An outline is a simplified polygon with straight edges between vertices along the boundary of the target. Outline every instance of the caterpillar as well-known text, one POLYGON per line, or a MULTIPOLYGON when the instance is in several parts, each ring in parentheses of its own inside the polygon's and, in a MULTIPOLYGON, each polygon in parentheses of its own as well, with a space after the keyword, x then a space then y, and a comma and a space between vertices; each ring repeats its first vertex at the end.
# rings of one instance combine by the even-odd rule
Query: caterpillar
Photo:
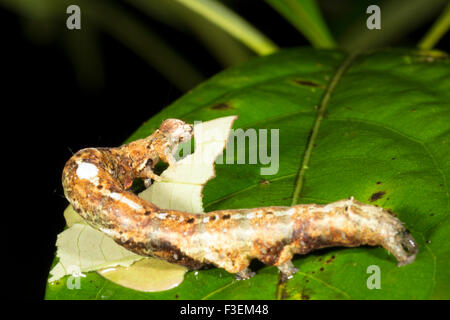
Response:
POLYGON ((155 257, 193 269, 199 269, 211 265, 225 269, 228 273, 235 273, 238 279, 247 279, 256 274, 249 269, 250 260, 255 259, 278 268, 284 279, 291 278, 297 270, 291 262, 294 254, 304 254, 320 248, 335 246, 355 247, 360 245, 381 246, 393 254, 398 261, 399 266, 414 262, 418 250, 417 244, 402 222, 387 211, 375 206, 362 203, 351 198, 324 205, 302 204, 289 207, 274 206, 249 209, 240 209, 213 211, 202 215, 160 208, 129 191, 134 179, 142 178, 147 186, 153 181, 161 178, 152 171, 159 161, 167 162, 171 166, 176 162, 174 154, 179 144, 189 140, 193 135, 193 126, 177 119, 167 119, 151 136, 114 148, 86 148, 75 153, 67 162, 63 170, 62 181, 65 196, 78 214, 92 226, 114 239, 118 244, 139 255, 155 257))

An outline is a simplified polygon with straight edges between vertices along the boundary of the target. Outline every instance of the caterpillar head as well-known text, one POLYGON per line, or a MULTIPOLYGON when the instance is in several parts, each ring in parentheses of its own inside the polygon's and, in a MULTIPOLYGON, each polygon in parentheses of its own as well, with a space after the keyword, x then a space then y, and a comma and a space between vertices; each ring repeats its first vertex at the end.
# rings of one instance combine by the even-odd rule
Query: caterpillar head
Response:
POLYGON ((397 233, 398 241, 399 245, 400 243, 401 250, 403 254, 399 256, 402 257, 399 259, 398 266, 401 266, 409 264, 413 262, 414 262, 416 256, 418 252, 418 247, 416 242, 407 229, 406 229, 398 234, 397 233))
POLYGON ((178 119, 167 119, 161 124, 160 129, 163 132, 169 135, 171 140, 172 144, 178 144, 190 140, 193 134, 193 129, 192 125, 186 123, 178 119))

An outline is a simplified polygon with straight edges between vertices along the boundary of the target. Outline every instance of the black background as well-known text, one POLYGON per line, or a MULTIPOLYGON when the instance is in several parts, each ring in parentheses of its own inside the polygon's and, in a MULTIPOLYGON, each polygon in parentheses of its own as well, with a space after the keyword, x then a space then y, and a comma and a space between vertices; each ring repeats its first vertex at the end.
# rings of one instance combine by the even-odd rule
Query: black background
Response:
MULTIPOLYGON (((131 51, 107 35, 101 35, 102 55, 105 72, 105 83, 101 89, 94 92, 81 88, 70 60, 58 43, 48 43, 44 45, 36 45, 26 36, 20 18, 10 12, 0 9, 1 30, 8 31, 3 33, 3 43, 8 45, 2 46, 3 73, 2 77, 7 86, 3 88, 3 126, 8 149, 14 150, 14 155, 8 152, 8 160, 13 162, 17 169, 5 169, 15 183, 7 189, 10 198, 14 197, 15 208, 7 214, 11 221, 6 244, 10 258, 14 265, 4 265, 9 273, 19 274, 17 278, 12 279, 12 290, 5 293, 8 298, 40 299, 44 297, 46 281, 55 252, 56 235, 64 229, 65 222, 62 214, 68 203, 64 197, 61 182, 61 172, 66 161, 78 150, 87 147, 120 145, 146 120, 182 95, 181 91, 131 51)), ((224 69, 197 39, 188 34, 179 32, 145 17, 140 17, 161 36, 170 39, 170 43, 207 78, 224 69)), ((250 14, 251 21, 261 26, 266 35, 277 34, 281 27, 283 36, 278 36, 277 44, 281 46, 308 45, 306 41, 286 22, 261 1, 257 11, 242 9, 250 14), (269 26, 264 22, 270 17, 274 23, 269 26)), ((68 32, 82 32, 67 30, 64 23, 60 26, 68 32)))
MULTIPOLYGON (((9 250, 3 266, 13 283, 12 290, 2 290, 10 298, 24 298, 43 299, 46 281, 55 250, 56 235, 63 230, 65 223, 62 213, 67 204, 60 182, 62 168, 73 152, 85 147, 119 145, 146 120, 183 94, 149 65, 112 38, 102 34, 101 43, 105 73, 105 85, 94 92, 83 89, 77 81, 73 67, 62 49, 56 42, 38 46, 26 37, 19 17, 0 8, 2 68, 1 102, 4 146, 2 153, 6 195, 3 200, 4 206, 3 215, 7 218, 2 225, 8 232, 2 244, 9 250)), ((221 66, 196 39, 147 18, 143 18, 163 37, 171 38, 170 43, 198 69, 206 78, 222 70, 221 66)), ((255 9, 246 11, 245 5, 241 8, 247 18, 281 47, 309 45, 294 29, 262 1, 255 9)), ((415 44, 430 25, 426 25, 411 36, 415 44)))

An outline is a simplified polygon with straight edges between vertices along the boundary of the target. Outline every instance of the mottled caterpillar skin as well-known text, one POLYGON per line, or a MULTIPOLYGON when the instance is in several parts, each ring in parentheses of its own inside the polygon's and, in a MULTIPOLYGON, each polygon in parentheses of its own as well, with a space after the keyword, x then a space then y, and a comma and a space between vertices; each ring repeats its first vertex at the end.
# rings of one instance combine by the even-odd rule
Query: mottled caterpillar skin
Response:
POLYGON ((250 278, 254 273, 247 269, 251 260, 257 259, 267 264, 277 266, 285 278, 289 278, 297 271, 290 262, 294 254, 304 254, 316 249, 333 246, 355 247, 362 245, 381 245, 395 256, 401 266, 413 262, 418 251, 415 241, 399 220, 381 208, 356 201, 352 198, 325 205, 308 204, 289 207, 267 207, 248 209, 214 211, 201 215, 159 208, 127 190, 135 178, 143 178, 147 183, 160 178, 151 171, 158 161, 162 160, 172 165, 174 161, 173 153, 179 143, 189 140, 192 135, 192 126, 175 119, 168 119, 151 136, 117 148, 91 148, 80 150, 65 165, 62 179, 65 195, 74 208, 90 225, 111 237, 119 244, 140 255, 157 257, 196 270, 210 264, 220 267, 242 279, 250 278))

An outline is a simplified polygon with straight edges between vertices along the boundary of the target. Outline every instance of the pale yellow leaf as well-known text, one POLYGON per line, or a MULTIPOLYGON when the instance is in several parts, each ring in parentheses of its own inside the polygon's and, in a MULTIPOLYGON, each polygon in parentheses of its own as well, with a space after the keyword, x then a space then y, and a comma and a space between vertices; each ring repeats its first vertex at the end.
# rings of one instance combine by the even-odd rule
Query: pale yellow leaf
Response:
MULTIPOLYGON (((152 258, 144 258, 124 249, 103 233, 92 228, 69 206, 64 213, 69 228, 57 236, 57 257, 61 260, 50 272, 52 276, 49 281, 54 281, 66 275, 96 270, 110 280, 123 286, 143 291, 157 291, 170 289, 182 282, 186 269, 152 258), (137 264, 133 262, 143 260, 137 264)), ((174 166, 168 168, 161 174, 162 180, 153 184, 138 196, 162 208, 185 211, 199 214, 203 213, 202 196, 202 191, 206 182, 215 176, 214 163, 215 159, 222 153, 227 141, 229 133, 236 115, 194 124, 195 152, 176 162, 174 166)))
POLYGON ((207 181, 215 177, 214 162, 217 157, 222 153, 227 141, 229 133, 236 116, 230 116, 212 120, 207 122, 198 123, 194 125, 195 148, 195 152, 178 161, 175 165, 166 169, 161 175, 162 181, 156 182, 138 196, 162 208, 184 211, 192 213, 203 213, 202 196, 202 190, 207 181))
POLYGON ((92 271, 114 266, 129 266, 134 262, 143 259, 143 257, 135 254, 118 245, 110 238, 103 233, 94 229, 86 224, 80 224, 76 223, 58 235, 56 243, 59 262, 49 273, 53 276, 47 281, 52 282, 66 275, 69 275, 92 271))

